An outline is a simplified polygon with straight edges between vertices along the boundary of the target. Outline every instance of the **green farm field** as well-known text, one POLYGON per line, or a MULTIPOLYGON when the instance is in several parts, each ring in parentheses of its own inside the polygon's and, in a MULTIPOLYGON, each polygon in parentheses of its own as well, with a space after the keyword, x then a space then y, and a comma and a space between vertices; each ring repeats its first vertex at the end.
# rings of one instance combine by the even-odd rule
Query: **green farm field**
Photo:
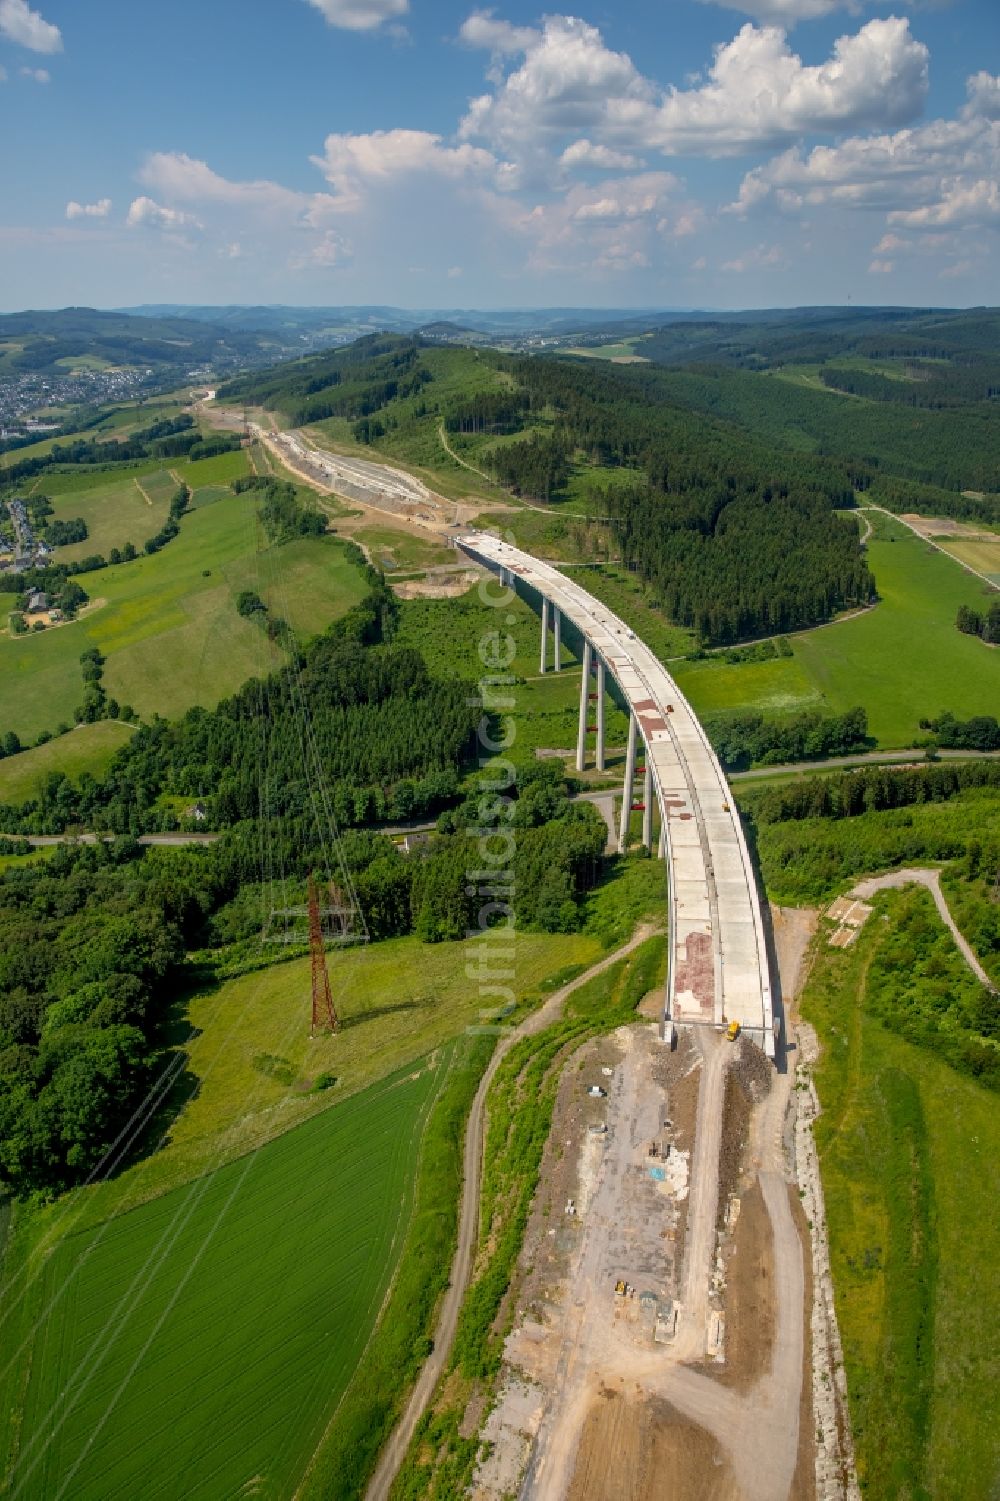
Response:
POLYGON ((64 735, 0 761, 0 803, 20 803, 32 797, 45 777, 57 771, 75 780, 84 770, 98 777, 104 772, 118 749, 130 739, 135 730, 121 721, 105 720, 76 727, 64 735))
MULTIPOLYGON (((31 1344, 30 1376, 22 1396, 7 1386, 4 1414, 15 1404, 14 1434, 5 1431, 8 1483, 24 1495, 111 1499, 229 1498, 243 1493, 284 1500, 295 1490, 368 1343, 400 1252, 410 1214, 421 1142, 429 1110, 449 1073, 450 1046, 367 1089, 268 1145, 132 1212, 62 1240, 12 1314, 31 1344)), ((5 1374, 16 1389, 23 1370, 8 1365, 5 1374)))
POLYGON ((608 360, 614 363, 648 363, 648 358, 640 352, 643 336, 639 335, 619 342, 599 346, 566 348, 564 354, 599 360, 608 360))
POLYGON ((910 746, 919 735, 919 720, 950 709, 959 718, 994 712, 1000 697, 1000 653, 957 631, 954 620, 960 603, 980 605, 990 597, 988 586, 977 582, 935 548, 886 515, 869 512, 874 528, 867 552, 881 600, 875 608, 857 616, 789 638, 795 655, 772 662, 729 665, 704 661, 675 664, 678 681, 698 712, 758 708, 797 710, 819 707, 839 713, 859 703, 868 710, 870 733, 886 748, 910 746))
POLYGON ((968 538, 949 536, 941 536, 934 539, 947 553, 981 573, 986 574, 1000 588, 1000 536, 993 538, 968 538))
MULTIPOLYGON (((175 716, 194 704, 211 705, 251 677, 268 671, 286 659, 259 627, 236 614, 235 599, 242 588, 263 586, 281 591, 286 548, 258 549, 258 529, 247 498, 229 494, 184 516, 179 535, 156 554, 85 575, 84 584, 94 604, 77 621, 37 635, 0 639, 0 694, 5 706, 5 724, 26 740, 62 721, 70 722, 81 696, 80 653, 94 645, 107 657, 104 684, 109 695, 143 715, 175 716)), ((288 545, 289 584, 298 578, 307 590, 289 603, 288 619, 305 634, 315 634, 357 601, 364 589, 360 573, 348 564, 335 537, 288 545), (317 598, 311 601, 308 591, 315 585, 317 598)))
POLYGON ((170 497, 178 486, 166 475, 170 489, 161 495, 151 487, 158 473, 143 476, 119 475, 90 489, 50 494, 55 519, 67 520, 80 516, 88 526, 88 536, 84 541, 59 547, 55 552, 57 562, 71 563, 95 554, 106 556, 115 547, 121 548, 129 541, 139 550, 146 538, 157 533, 167 520, 170 497))
MULTIPOLYGON (((995 1379, 995 1354, 1000 1338, 1000 1311, 991 1291, 1000 1262, 1000 1224, 996 1216, 1000 1131, 996 1095, 951 1069, 942 1059, 893 1033, 865 1012, 866 981, 873 948, 887 939, 900 894, 885 901, 889 927, 873 918, 851 950, 832 950, 820 939, 802 1003, 803 1015, 816 1026, 824 1051, 815 1076, 823 1111, 816 1126, 827 1211, 836 1302, 844 1351, 854 1436, 863 1493, 874 1501, 923 1496, 938 1501, 989 1501, 1000 1473, 1000 1392, 995 1379)), ((941 984, 961 961, 955 949, 938 972, 941 984)), ((927 901, 927 920, 944 931, 927 901)))
MULTIPOLYGON (((274 1137, 396 1069, 426 1055, 480 1020, 478 990, 466 975, 467 946, 464 942, 427 945, 410 936, 331 954, 327 962, 343 1030, 335 1036, 309 1037, 310 965, 308 958, 293 959, 231 979, 192 998, 175 1018, 175 1031, 187 1057, 186 1078, 177 1095, 183 1106, 171 1129, 167 1146, 86 1195, 77 1223, 90 1225, 193 1179, 219 1158, 227 1160, 274 1137), (317 1077, 331 1071, 337 1078, 336 1093, 310 1091, 317 1077)), ((594 932, 560 935, 517 933, 515 965, 518 991, 531 994, 553 973, 592 962, 603 953, 599 927, 609 896, 597 902, 594 932)), ((614 888, 614 894, 635 884, 624 874, 614 888)))

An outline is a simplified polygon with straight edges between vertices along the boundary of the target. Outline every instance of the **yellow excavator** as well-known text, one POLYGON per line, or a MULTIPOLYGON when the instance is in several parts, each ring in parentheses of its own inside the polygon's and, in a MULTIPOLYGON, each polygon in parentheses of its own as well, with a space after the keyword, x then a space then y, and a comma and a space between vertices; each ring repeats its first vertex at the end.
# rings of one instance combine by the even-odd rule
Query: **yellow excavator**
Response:
POLYGON ((731 1042, 735 1041, 739 1037, 741 1030, 741 1025, 738 1020, 734 1019, 729 1022, 726 1032, 727 1039, 731 1042))

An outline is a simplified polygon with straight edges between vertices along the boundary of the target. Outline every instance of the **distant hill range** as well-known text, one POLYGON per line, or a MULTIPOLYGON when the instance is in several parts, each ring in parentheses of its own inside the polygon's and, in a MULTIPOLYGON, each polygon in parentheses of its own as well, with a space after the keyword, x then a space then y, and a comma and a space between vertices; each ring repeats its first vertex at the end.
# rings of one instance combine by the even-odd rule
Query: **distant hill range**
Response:
MULTIPOLYGON (((535 352, 582 347, 595 354, 603 345, 628 340, 643 359, 660 365, 735 365, 747 368, 771 368, 786 363, 825 362, 848 356, 943 360, 980 367, 964 399, 992 398, 996 384, 996 350, 1000 342, 1000 313, 995 309, 946 309, 891 307, 818 307, 721 311, 661 309, 585 309, 565 307, 496 310, 404 309, 388 305, 318 307, 160 304, 113 310, 71 308, 0 315, 0 378, 33 373, 65 374, 74 361, 86 360, 91 368, 128 366, 182 379, 201 371, 220 377, 345 345, 372 333, 397 334, 439 344, 468 344, 535 352)), ((928 367, 909 372, 917 380, 930 380, 936 373, 928 367)))
POLYGON ((302 341, 293 337, 285 339, 277 332, 216 323, 205 319, 166 314, 149 316, 80 307, 57 310, 36 310, 0 315, 0 377, 33 374, 65 374, 67 366, 80 359, 116 367, 124 366, 183 374, 203 366, 222 372, 270 363, 302 350, 302 341))

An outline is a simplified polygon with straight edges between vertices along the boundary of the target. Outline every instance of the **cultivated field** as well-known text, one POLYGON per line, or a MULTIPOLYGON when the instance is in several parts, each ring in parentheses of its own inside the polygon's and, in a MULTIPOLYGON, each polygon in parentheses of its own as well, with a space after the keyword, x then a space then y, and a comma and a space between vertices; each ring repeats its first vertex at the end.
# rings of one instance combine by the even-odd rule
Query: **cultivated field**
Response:
POLYGON ((48 1261, 21 1314, 35 1314, 30 1377, 15 1415, 17 1437, 10 1484, 23 1495, 131 1501, 135 1498, 289 1497, 301 1476, 367 1344, 395 1265, 410 1212, 419 1150, 428 1112, 447 1075, 451 1049, 446 1049, 357 1095, 254 1153, 103 1226, 65 1238, 48 1261))
POLYGON ((81 517, 87 525, 88 535, 84 541, 59 547, 55 552, 57 562, 73 562, 98 553, 106 558, 112 547, 122 548, 128 541, 140 550, 146 538, 157 533, 167 519, 170 498, 177 488, 177 483, 166 474, 167 487, 153 487, 161 472, 134 476, 115 472, 93 477, 97 482, 87 489, 63 487, 59 482, 78 477, 70 474, 57 476, 38 490, 50 497, 55 519, 64 520, 81 517))
POLYGON ((1000 587, 1000 537, 992 538, 983 537, 974 539, 950 536, 935 536, 934 540, 946 551, 960 561, 991 578, 1000 587))

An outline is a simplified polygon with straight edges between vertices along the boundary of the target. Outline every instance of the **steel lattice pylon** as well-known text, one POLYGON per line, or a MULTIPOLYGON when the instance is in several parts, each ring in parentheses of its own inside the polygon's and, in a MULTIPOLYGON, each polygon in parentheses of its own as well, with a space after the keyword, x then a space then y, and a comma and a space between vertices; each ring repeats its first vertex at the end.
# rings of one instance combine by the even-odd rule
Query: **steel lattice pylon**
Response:
POLYGON ((315 1036, 317 1030, 328 1029, 335 1032, 339 1029, 339 1020, 333 1004, 330 982, 326 961, 325 946, 317 887, 314 877, 311 873, 308 882, 308 908, 309 930, 312 970, 312 1010, 311 1035, 315 1036))

